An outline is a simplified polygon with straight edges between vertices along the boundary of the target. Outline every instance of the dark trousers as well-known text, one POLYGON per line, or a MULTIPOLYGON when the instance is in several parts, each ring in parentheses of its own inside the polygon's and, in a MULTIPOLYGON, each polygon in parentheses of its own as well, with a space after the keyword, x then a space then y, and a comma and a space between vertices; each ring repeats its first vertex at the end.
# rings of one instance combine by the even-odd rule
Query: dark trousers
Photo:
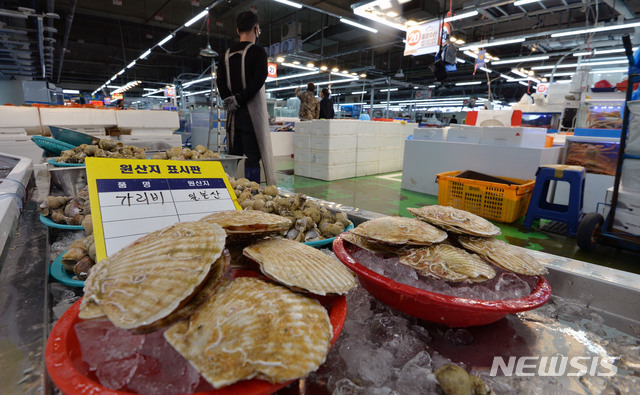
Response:
POLYGON ((254 130, 239 129, 236 127, 233 145, 233 147, 228 154, 240 156, 244 154, 247 158, 245 161, 245 168, 254 168, 260 166, 261 155, 257 139, 254 130))

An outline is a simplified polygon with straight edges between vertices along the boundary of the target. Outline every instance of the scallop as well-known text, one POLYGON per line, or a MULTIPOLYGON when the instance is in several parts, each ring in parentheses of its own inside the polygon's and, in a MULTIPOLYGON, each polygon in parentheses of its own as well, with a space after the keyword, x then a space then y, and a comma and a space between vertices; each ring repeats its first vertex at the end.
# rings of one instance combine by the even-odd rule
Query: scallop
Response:
POLYGON ((407 209, 410 213, 419 219, 440 227, 448 231, 459 234, 484 237, 490 237, 500 234, 500 229, 487 220, 481 217, 464 210, 457 209, 452 207, 436 205, 422 207, 418 209, 412 208, 407 209))
POLYGON ((225 240, 225 232, 219 225, 202 222, 183 222, 151 233, 141 238, 95 265, 85 283, 84 294, 79 315, 82 319, 95 318, 105 314, 116 327, 125 329, 152 328, 161 323, 166 324, 165 318, 190 301, 209 277, 224 248, 225 240))
POLYGON ((214 388, 220 388, 242 380, 256 378, 275 383, 279 383, 303 377, 314 371, 325 361, 332 336, 332 327, 326 309, 315 300, 293 292, 284 287, 254 278, 239 278, 223 286, 186 321, 179 322, 165 332, 164 337, 181 355, 191 363, 214 388))
POLYGON ((355 275, 339 261, 312 247, 287 239, 267 239, 249 246, 243 250, 243 254, 247 257, 258 263, 263 274, 280 283, 296 290, 301 290, 320 295, 333 294, 344 294, 356 286, 355 275))
POLYGON ((523 249, 494 238, 470 237, 459 237, 458 241, 462 244, 463 247, 478 254, 488 261, 506 270, 517 273, 527 275, 542 275, 547 273, 547 269, 532 256, 523 249))
POLYGON ((387 216, 389 217, 381 217, 362 223, 352 230, 357 235, 366 238, 371 242, 397 246, 404 245, 429 245, 444 241, 447 237, 447 233, 435 227, 417 219, 410 218, 387 216))
POLYGON ((253 240, 271 235, 280 234, 287 230, 291 225, 291 221, 287 218, 255 210, 245 210, 241 211, 235 210, 229 210, 211 214, 201 219, 200 222, 213 223, 220 225, 226 231, 229 243, 243 242, 249 240, 253 240))
POLYGON ((408 251, 400 256, 400 263, 413 268, 422 275, 457 282, 465 281, 480 282, 488 280, 495 276, 496 272, 477 255, 469 253, 462 249, 446 244, 439 244, 432 246, 414 249, 408 251))

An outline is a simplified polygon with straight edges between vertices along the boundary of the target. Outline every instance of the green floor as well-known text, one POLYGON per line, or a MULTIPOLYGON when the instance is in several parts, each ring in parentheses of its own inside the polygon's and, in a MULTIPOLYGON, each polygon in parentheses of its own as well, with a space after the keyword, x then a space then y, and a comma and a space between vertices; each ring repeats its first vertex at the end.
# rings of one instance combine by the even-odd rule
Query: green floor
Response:
MULTIPOLYGON (((407 190, 401 188, 401 172, 372 176, 360 177, 329 182, 291 175, 294 163, 292 159, 278 156, 275 161, 278 172, 278 186, 295 192, 322 199, 383 214, 391 215, 410 216, 406 208, 437 204, 437 197, 407 190)), ((553 254, 640 274, 640 253, 599 244, 594 251, 587 253, 578 248, 574 239, 559 234, 538 231, 540 225, 536 222, 531 230, 521 228, 522 219, 512 224, 495 223, 501 228, 502 234, 499 238, 516 245, 553 254)))

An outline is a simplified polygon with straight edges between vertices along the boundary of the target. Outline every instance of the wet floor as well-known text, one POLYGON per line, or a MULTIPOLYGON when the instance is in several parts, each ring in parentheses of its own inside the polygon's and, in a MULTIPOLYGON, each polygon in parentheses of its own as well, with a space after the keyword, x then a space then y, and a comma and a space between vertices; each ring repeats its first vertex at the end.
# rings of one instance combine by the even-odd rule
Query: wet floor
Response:
MULTIPOLYGON (((292 159, 285 157, 277 157, 275 161, 278 172, 278 186, 294 192, 387 215, 411 216, 406 208, 437 204, 437 197, 407 190, 401 188, 402 172, 332 181, 330 182, 292 175, 294 163, 292 159)), ((552 254, 640 274, 640 253, 600 244, 593 251, 585 252, 577 247, 575 239, 561 234, 541 231, 539 221, 534 222, 532 229, 525 229, 521 227, 522 219, 510 224, 494 223, 501 228, 502 233, 500 238, 512 244, 552 254)))

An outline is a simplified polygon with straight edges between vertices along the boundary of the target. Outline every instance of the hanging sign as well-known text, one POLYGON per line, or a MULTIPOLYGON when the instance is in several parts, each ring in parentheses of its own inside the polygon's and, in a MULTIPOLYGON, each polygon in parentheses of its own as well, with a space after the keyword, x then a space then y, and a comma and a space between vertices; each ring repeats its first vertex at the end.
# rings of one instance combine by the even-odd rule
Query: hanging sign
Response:
POLYGON ((268 63, 268 77, 275 78, 277 78, 277 64, 275 63, 268 63))
POLYGON ((539 83, 536 88, 536 93, 547 95, 548 91, 549 83, 539 83))
POLYGON ((477 58, 475 64, 476 69, 480 67, 485 67, 486 51, 484 50, 479 50, 478 53, 477 58))
POLYGON ((114 100, 118 100, 123 99, 123 93, 116 93, 112 94, 111 100, 113 101, 114 100))
POLYGON ((213 212, 241 209, 220 162, 216 161, 184 161, 104 158, 88 157, 86 161, 86 168, 98 262, 145 235, 178 222, 196 221, 213 212))
POLYGON ((164 96, 167 97, 171 98, 175 97, 175 86, 171 86, 164 89, 164 96))
POLYGON ((446 33, 443 30, 443 26, 441 26, 440 21, 435 21, 433 22, 426 23, 408 29, 407 32, 404 54, 405 56, 410 55, 416 56, 431 53, 437 53, 439 50, 442 34, 446 34, 448 37, 448 26, 444 26, 446 33))

